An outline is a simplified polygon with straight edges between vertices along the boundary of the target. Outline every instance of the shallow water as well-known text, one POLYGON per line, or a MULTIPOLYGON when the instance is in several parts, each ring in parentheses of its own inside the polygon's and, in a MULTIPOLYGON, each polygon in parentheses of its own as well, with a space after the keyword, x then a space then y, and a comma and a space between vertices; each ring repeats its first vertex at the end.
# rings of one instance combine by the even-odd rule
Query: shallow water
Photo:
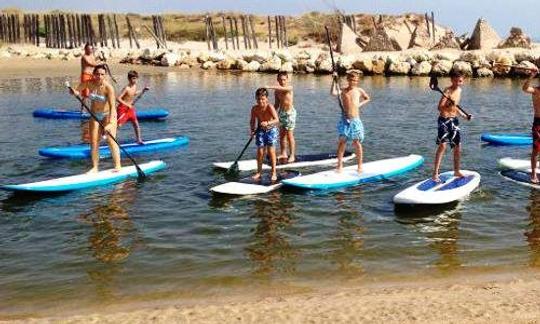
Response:
MULTIPOLYGON (((482 185, 466 202, 440 210, 406 213, 395 211, 391 197, 407 186, 429 176, 435 148, 437 94, 429 90, 425 78, 400 78, 366 77, 360 83, 373 98, 362 116, 366 129, 365 160, 372 160, 415 153, 425 156, 426 164, 421 168, 389 181, 336 191, 320 193, 275 192, 264 196, 232 199, 212 196, 207 189, 225 181, 223 174, 212 169, 211 162, 233 160, 247 140, 249 114, 255 88, 274 81, 274 75, 160 72, 141 76, 152 88, 139 105, 168 107, 171 114, 166 122, 143 123, 143 137, 149 139, 186 134, 192 142, 184 149, 140 157, 139 161, 161 158, 169 167, 142 183, 130 182, 103 188, 43 197, 23 197, 0 191, 0 312, 6 315, 18 315, 89 306, 103 306, 136 300, 214 296, 250 289, 284 285, 312 285, 327 281, 343 283, 382 280, 388 275, 449 275, 462 269, 533 268, 540 266, 540 193, 501 179, 496 170, 496 159, 506 156, 527 158, 529 148, 483 146, 479 139, 482 131, 504 132, 527 132, 531 119, 530 98, 521 92, 519 80, 470 80, 464 89, 462 105, 477 117, 471 122, 462 121, 464 142, 463 167, 481 172, 482 185)), ((0 79, 0 183, 18 183, 79 173, 89 168, 88 162, 45 159, 36 155, 39 147, 80 142, 80 122, 34 119, 30 113, 36 108, 50 106, 66 109, 77 105, 63 87, 64 78, 39 77, 0 79)), ((330 77, 294 76, 295 104, 298 114, 296 135, 300 153, 334 152, 336 143, 335 126, 339 111, 335 98, 328 95, 330 77)), ((132 137, 132 130, 127 125, 121 132, 121 139, 132 137)), ((447 153, 443 166, 450 167, 452 162, 447 153)), ((245 156, 254 156, 253 146, 245 156)))

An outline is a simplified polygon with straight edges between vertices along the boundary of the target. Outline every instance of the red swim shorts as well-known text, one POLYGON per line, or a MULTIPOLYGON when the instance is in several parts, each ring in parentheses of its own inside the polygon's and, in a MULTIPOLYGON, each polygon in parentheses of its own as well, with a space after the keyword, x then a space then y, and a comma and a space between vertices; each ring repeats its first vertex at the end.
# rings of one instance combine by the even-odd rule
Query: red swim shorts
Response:
MULTIPOLYGON (((82 83, 89 82, 93 80, 93 75, 94 74, 82 72, 84 73, 81 73, 80 82, 82 83)), ((87 88, 85 88, 80 91, 82 97, 88 97, 89 93, 90 95, 90 90, 87 88)))
POLYGON ((135 107, 131 108, 128 107, 120 103, 117 109, 117 120, 118 126, 122 126, 124 124, 129 121, 133 123, 137 122, 136 112, 135 107))

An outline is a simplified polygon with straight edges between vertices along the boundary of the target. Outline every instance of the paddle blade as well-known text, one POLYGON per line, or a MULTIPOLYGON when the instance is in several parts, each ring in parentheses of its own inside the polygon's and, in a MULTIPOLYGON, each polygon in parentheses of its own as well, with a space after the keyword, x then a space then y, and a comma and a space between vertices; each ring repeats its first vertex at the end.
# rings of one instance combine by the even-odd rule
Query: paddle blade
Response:
POLYGON ((227 169, 226 173, 229 174, 238 174, 239 172, 238 162, 236 161, 227 169))
POLYGON ((146 175, 145 174, 140 167, 136 164, 135 165, 137 171, 138 177, 138 181, 144 181, 146 179, 146 175))

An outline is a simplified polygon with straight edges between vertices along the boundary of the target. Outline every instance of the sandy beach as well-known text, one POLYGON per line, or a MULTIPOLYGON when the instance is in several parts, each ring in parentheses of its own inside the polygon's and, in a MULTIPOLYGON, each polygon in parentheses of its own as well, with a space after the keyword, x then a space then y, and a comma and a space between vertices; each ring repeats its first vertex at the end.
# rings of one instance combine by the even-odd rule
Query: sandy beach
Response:
POLYGON ((495 322, 512 323, 538 323, 540 316, 540 275, 535 272, 517 272, 507 273, 461 274, 450 278, 426 280, 395 280, 366 285, 324 288, 302 293, 293 293, 285 291, 277 291, 268 297, 252 292, 240 296, 215 298, 202 301, 166 301, 162 306, 150 305, 125 305, 116 310, 98 311, 75 315, 62 315, 50 317, 14 319, 13 323, 201 323, 401 323, 491 323, 495 322))

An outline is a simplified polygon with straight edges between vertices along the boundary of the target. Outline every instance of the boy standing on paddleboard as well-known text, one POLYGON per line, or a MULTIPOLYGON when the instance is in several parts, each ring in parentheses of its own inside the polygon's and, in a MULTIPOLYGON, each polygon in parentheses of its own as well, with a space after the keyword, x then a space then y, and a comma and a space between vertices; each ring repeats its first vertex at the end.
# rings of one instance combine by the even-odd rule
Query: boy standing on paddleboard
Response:
POLYGON ((438 135, 436 141, 438 147, 436 151, 432 180, 440 183, 439 173, 441 162, 448 143, 453 150, 454 166, 454 177, 464 177, 460 170, 461 146, 461 140, 458 116, 460 115, 468 119, 471 118, 458 108, 461 97, 462 86, 464 82, 464 77, 462 73, 455 71, 450 72, 451 81, 451 85, 444 90, 442 95, 438 104, 439 115, 438 120, 438 135))
POLYGON ((358 173, 362 172, 363 149, 361 144, 364 139, 364 128, 360 116, 360 108, 365 105, 370 101, 370 97, 363 89, 358 87, 360 73, 355 70, 350 70, 347 74, 347 78, 348 84, 346 88, 341 89, 337 81, 337 74, 334 75, 331 91, 332 95, 340 96, 343 103, 343 108, 342 115, 337 125, 337 129, 339 138, 338 141, 337 156, 338 160, 337 165, 337 172, 341 173, 343 169, 343 157, 346 147, 348 141, 352 141, 352 144, 355 149, 355 153, 357 157, 358 168, 357 169, 358 173))
POLYGON ((277 77, 278 85, 274 86, 268 86, 265 88, 275 90, 275 107, 278 111, 278 114, 280 126, 280 153, 277 160, 286 159, 287 164, 295 161, 296 153, 296 145, 294 136, 294 132, 296 120, 296 111, 293 105, 293 87, 289 83, 289 75, 285 72, 278 72, 277 77), (287 151, 287 141, 288 142, 289 154, 287 151))
MULTIPOLYGON (((114 137, 116 137, 117 127, 117 113, 115 107, 115 94, 114 89, 106 80, 106 70, 103 65, 98 65, 93 70, 93 78, 89 81, 80 83, 75 90, 70 87, 70 92, 76 96, 80 96, 83 89, 89 89, 88 99, 92 102, 90 108, 93 114, 97 116, 105 126, 104 130, 108 132, 114 137)), ((97 120, 92 118, 89 123, 92 166, 88 173, 94 173, 98 172, 99 154, 100 126, 97 120)), ((114 168, 118 172, 121 168, 120 156, 118 145, 107 135, 107 139, 113 160, 114 168)))
POLYGON ((136 114, 135 106, 133 106, 135 97, 145 91, 150 89, 146 87, 141 91, 137 91, 137 87, 138 73, 133 70, 128 72, 128 84, 122 91, 116 100, 120 103, 117 108, 118 123, 118 127, 123 126, 127 121, 131 122, 136 136, 136 142, 139 144, 144 144, 141 137, 141 133, 140 128, 136 114))
POLYGON ((532 129, 532 135, 533 141, 531 157, 531 182, 537 184, 539 183, 536 172, 537 164, 537 157, 540 152, 540 87, 536 86, 536 87, 531 86, 530 84, 533 78, 538 74, 538 70, 530 70, 530 76, 523 85, 522 89, 523 91, 532 95, 532 100, 534 113, 534 117, 532 129))
POLYGON ((262 165, 265 153, 269 156, 271 163, 271 181, 277 181, 276 166, 276 161, 275 146, 278 136, 278 130, 276 126, 279 121, 275 108, 268 102, 268 92, 266 88, 260 88, 256 90, 256 96, 257 104, 251 108, 250 126, 251 136, 255 136, 257 148, 257 172, 253 177, 254 180, 259 180, 262 175, 262 165))

